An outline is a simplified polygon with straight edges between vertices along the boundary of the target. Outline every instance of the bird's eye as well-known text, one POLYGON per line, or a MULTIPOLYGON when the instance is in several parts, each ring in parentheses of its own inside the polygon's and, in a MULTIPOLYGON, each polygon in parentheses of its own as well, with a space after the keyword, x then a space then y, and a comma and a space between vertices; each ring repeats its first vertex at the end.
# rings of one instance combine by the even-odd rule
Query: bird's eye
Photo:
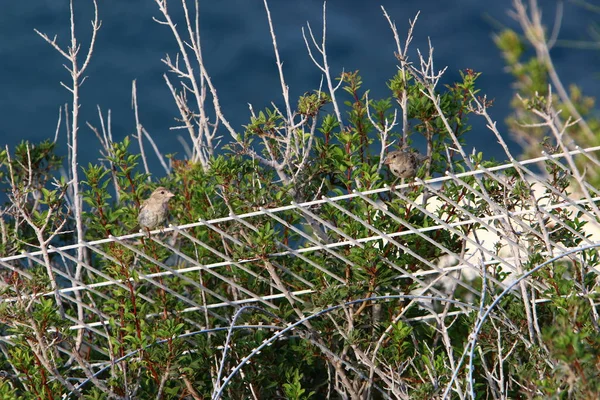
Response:
POLYGON ((164 194, 165 194, 165 191, 162 191, 159 193, 164 194))

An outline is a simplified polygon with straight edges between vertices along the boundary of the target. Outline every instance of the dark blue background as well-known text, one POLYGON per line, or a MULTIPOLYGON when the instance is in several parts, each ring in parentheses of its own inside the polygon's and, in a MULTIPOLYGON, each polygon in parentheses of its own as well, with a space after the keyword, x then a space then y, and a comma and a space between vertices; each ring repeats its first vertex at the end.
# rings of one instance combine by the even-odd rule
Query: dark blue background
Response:
MULTIPOLYGON (((507 13, 512 1, 449 0, 393 1, 331 0, 327 6, 329 59, 332 72, 336 76, 342 71, 361 70, 365 88, 371 88, 371 98, 390 96, 384 84, 396 71, 395 46, 392 34, 380 8, 382 3, 397 24, 402 41, 405 37, 409 19, 421 10, 412 46, 414 62, 416 47, 426 52, 428 36, 434 45, 436 68, 448 67, 446 82, 456 78, 460 69, 470 68, 484 73, 479 82, 482 92, 496 100, 491 116, 499 121, 499 127, 506 133, 503 121, 509 110, 511 77, 504 72, 504 64, 491 36, 503 26, 517 27, 507 13)), ((96 105, 105 111, 112 110, 112 131, 117 141, 135 132, 135 122, 131 104, 131 81, 137 79, 141 122, 153 136, 164 153, 176 152, 183 157, 183 150, 176 137, 181 131, 168 130, 178 113, 162 76, 167 70, 160 60, 167 52, 174 56, 177 48, 169 29, 154 22, 151 17, 160 17, 157 5, 151 0, 140 1, 104 0, 99 5, 102 26, 81 96, 81 147, 80 160, 83 165, 98 158, 98 141, 85 122, 99 126, 96 105)), ((70 78, 63 65, 66 61, 34 32, 34 27, 52 37, 55 33, 64 49, 69 42, 69 10, 67 0, 5 1, 0 7, 0 144, 13 146, 23 138, 34 142, 54 137, 59 106, 71 101, 70 94, 59 85, 61 80, 69 84, 70 78)), ((203 53, 209 71, 217 88, 225 115, 237 130, 249 121, 248 102, 258 110, 281 100, 281 91, 263 2, 258 0, 200 0, 203 53)), ((318 35, 321 31, 322 1, 272 1, 270 6, 292 101, 296 104, 296 96, 318 87, 322 75, 308 58, 300 29, 309 22, 318 35)), ((591 96, 598 92, 598 52, 557 47, 551 51, 564 83, 577 83, 591 96)), ((560 40, 586 40, 586 29, 599 16, 567 1, 560 40)), ((468 137, 468 151, 474 146, 489 157, 505 158, 492 135, 480 122, 468 137)), ((83 47, 80 57, 84 56, 88 44, 92 14, 91 1, 77 0, 75 5, 77 29, 83 47)), ((546 22, 553 22, 555 1, 541 1, 546 22)), ((178 1, 170 0, 170 9, 183 27, 178 1)), ((60 134, 61 154, 66 152, 66 135, 63 127, 60 134)))

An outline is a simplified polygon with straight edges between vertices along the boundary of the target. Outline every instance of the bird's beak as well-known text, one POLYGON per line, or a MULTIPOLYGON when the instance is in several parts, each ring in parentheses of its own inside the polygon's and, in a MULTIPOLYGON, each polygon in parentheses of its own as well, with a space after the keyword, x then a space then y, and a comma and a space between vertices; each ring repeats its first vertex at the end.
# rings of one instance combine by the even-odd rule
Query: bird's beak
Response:
POLYGON ((384 160, 384 164, 387 165, 391 164, 390 163, 390 158, 388 157, 384 160))

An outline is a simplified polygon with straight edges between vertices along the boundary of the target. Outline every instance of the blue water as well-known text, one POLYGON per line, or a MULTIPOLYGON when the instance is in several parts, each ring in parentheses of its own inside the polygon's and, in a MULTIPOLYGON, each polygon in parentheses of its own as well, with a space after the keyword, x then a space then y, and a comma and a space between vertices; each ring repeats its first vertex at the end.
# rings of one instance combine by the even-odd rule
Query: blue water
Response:
MULTIPOLYGON (((410 19, 421 9, 412 47, 426 51, 428 36, 435 47, 435 59, 437 68, 448 66, 447 80, 457 78, 459 69, 470 68, 484 73, 478 84, 483 92, 496 101, 491 113, 509 139, 503 120, 509 111, 511 77, 504 72, 504 64, 492 40, 493 33, 502 25, 516 27, 516 23, 506 13, 512 1, 445 0, 393 1, 334 0, 328 3, 328 49, 331 68, 335 75, 342 71, 361 70, 365 88, 371 88, 371 98, 389 96, 384 83, 396 72, 393 36, 378 4, 383 4, 396 23, 403 39, 410 19)), ((81 96, 81 145, 80 162, 84 165, 99 158, 97 139, 84 122, 100 126, 96 107, 112 111, 112 131, 116 141, 135 132, 135 121, 131 106, 131 83, 137 80, 141 121, 164 152, 185 155, 176 137, 184 131, 169 130, 178 114, 163 78, 166 68, 159 60, 167 53, 176 54, 176 44, 167 27, 157 24, 151 17, 160 17, 155 1, 104 0, 99 3, 102 26, 81 96)), ((58 82, 71 79, 63 66, 66 61, 34 32, 34 28, 53 36, 57 33, 59 42, 64 48, 69 42, 69 21, 68 0, 5 1, 0 6, 0 144, 13 146, 23 138, 34 142, 54 137, 59 107, 70 100, 69 94, 58 82)), ((225 115, 237 130, 249 121, 248 102, 257 110, 264 109, 273 101, 281 104, 281 92, 263 2, 258 0, 200 1, 203 53, 209 71, 217 88, 225 115)), ((318 35, 321 31, 322 1, 276 1, 272 0, 270 6, 291 98, 318 87, 321 75, 308 57, 300 29, 309 22, 318 35)), ((558 69, 565 82, 580 84, 588 95, 596 95, 600 86, 597 76, 599 61, 598 51, 556 47, 552 52, 558 69)), ((586 40, 586 29, 598 16, 567 1, 560 39, 586 40)), ((490 157, 506 159, 493 136, 480 122, 468 136, 468 149, 475 147, 490 157)), ((77 0, 75 6, 82 59, 87 49, 92 14, 89 0, 77 0)), ((541 2, 545 9, 544 17, 550 23, 553 19, 553 2, 541 2)), ((66 134, 63 126, 59 138, 61 153, 66 153, 66 134)), ((176 11, 181 2, 170 0, 170 8, 177 19, 182 15, 176 11)), ((511 141, 511 148, 518 154, 518 146, 511 141)))

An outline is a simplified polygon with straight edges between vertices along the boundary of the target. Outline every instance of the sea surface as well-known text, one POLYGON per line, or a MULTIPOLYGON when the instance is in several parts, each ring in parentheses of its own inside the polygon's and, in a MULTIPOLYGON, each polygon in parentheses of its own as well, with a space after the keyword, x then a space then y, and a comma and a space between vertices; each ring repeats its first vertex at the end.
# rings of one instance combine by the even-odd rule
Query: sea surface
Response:
MULTIPOLYGON (((327 3, 327 47, 332 73, 360 70, 366 88, 371 89, 371 98, 390 96, 385 83, 396 72, 395 47, 392 32, 382 13, 382 5, 396 22, 401 38, 405 38, 408 22, 420 12, 414 33, 412 58, 416 62, 416 48, 426 53, 429 39, 434 47, 435 67, 447 67, 445 83, 456 79, 462 69, 468 68, 484 73, 478 82, 482 93, 496 100, 491 115, 517 155, 520 149, 511 139, 503 121, 509 112, 512 79, 505 71, 502 58, 493 41, 493 35, 504 27, 517 28, 517 23, 507 14, 513 1, 447 0, 400 1, 332 0, 327 3)), ((163 76, 168 70, 161 60, 166 54, 175 55, 178 48, 168 28, 155 22, 152 17, 161 18, 155 0, 100 0, 98 5, 102 25, 81 92, 80 165, 96 161, 99 156, 99 142, 86 122, 99 128, 98 107, 106 117, 110 109, 112 133, 116 141, 135 133, 135 120, 131 105, 131 82, 137 80, 140 119, 164 153, 175 153, 178 158, 186 156, 180 139, 188 139, 184 131, 172 130, 178 113, 163 76)), ((35 142, 55 137, 60 107, 71 101, 70 94, 59 82, 69 84, 70 76, 64 65, 68 61, 36 34, 35 29, 57 38, 57 43, 64 48, 69 44, 69 2, 65 0, 1 0, 0 8, 0 145, 12 147, 23 139, 35 142)), ((282 96, 264 4, 258 0, 200 0, 200 23, 204 59, 217 88, 224 113, 235 129, 242 130, 249 120, 249 103, 257 111, 274 103, 281 104, 282 96)), ((318 87, 322 75, 309 58, 302 35, 302 28, 310 24, 316 34, 321 34, 323 7, 322 0, 286 1, 271 0, 269 4, 291 99, 318 87)), ((552 49, 552 55, 565 84, 575 83, 581 86, 586 94, 594 96, 599 93, 599 50, 574 48, 565 41, 589 40, 588 30, 600 15, 574 1, 565 1, 559 44, 552 49)), ((468 147, 502 160, 507 158, 481 120, 467 136, 468 147)), ((75 0, 76 28, 83 58, 88 48, 93 9, 91 0, 75 0)), ((553 24, 556 1, 540 1, 547 24, 553 24)), ((170 0, 169 7, 180 28, 184 27, 179 1, 170 0)), ((66 132, 63 124, 58 131, 59 152, 66 155, 66 132)), ((153 170, 160 174, 159 166, 152 160, 153 170)))

